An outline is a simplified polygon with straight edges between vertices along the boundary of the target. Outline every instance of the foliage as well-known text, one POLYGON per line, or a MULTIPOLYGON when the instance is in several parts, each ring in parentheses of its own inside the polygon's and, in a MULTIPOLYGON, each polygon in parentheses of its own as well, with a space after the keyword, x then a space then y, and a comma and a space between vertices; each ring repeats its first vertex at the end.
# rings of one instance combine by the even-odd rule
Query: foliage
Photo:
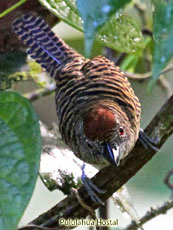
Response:
POLYGON ((86 43, 85 52, 86 56, 90 56, 92 48, 93 41, 95 37, 106 46, 117 50, 121 52, 131 53, 138 52, 143 49, 143 39, 140 30, 136 24, 135 20, 124 14, 121 10, 117 11, 120 7, 122 5, 130 1, 121 1, 121 4, 114 4, 118 1, 109 1, 111 0, 103 1, 102 5, 99 1, 91 1, 95 3, 94 4, 87 1, 77 1, 77 6, 75 4, 75 0, 66 0, 62 1, 52 0, 40 0, 41 3, 46 7, 54 14, 58 16, 61 20, 79 30, 85 32, 85 45, 86 43), (79 13, 81 11, 82 16, 80 18, 77 8, 78 5, 79 9, 79 13), (82 21, 84 21, 84 27, 83 29, 82 21), (87 18, 90 18, 89 23, 87 18), (107 13, 105 17, 102 16, 107 13), (88 4, 83 4, 86 2, 88 4), (115 11, 118 13, 113 13, 115 11), (84 6, 87 5, 87 8, 84 6))
MULTIPOLYGON (((153 17, 153 31, 151 31, 150 23, 146 22, 145 25, 140 22, 136 22, 136 18, 133 17, 134 5, 135 3, 131 0, 68 0, 39 0, 42 4, 60 19, 78 30, 84 32, 85 38, 85 57, 91 57, 93 44, 95 39, 103 45, 116 51, 119 56, 121 51, 121 53, 126 53, 125 57, 121 63, 122 69, 134 72, 138 69, 139 63, 153 52, 152 69, 152 79, 150 83, 150 90, 157 80, 161 71, 165 67, 172 57, 173 53, 173 0, 153 0, 154 9, 152 13, 153 17), (153 36, 143 36, 141 30, 146 26, 153 36)), ((0 230, 15 230, 19 220, 23 213, 32 194, 37 176, 39 165, 39 159, 41 148, 41 144, 38 118, 29 102, 22 96, 14 92, 0 92, 0 189, 0 230)), ((25 64, 21 60, 25 59, 25 55, 20 57, 17 53, 13 58, 10 54, 0 55, 0 90, 12 87, 11 83, 17 79, 16 74, 18 75, 19 67, 25 64)), ((36 64, 30 62, 30 75, 35 78, 40 69, 36 64)), ((0 18, 4 17, 18 6, 27 0, 21 0, 16 4, 0 14, 0 18)))
MULTIPOLYGON (((130 53, 135 53, 135 57, 131 63, 130 69, 134 70, 133 65, 135 67, 140 60, 141 54, 139 51, 142 51, 145 47, 145 42, 139 28, 132 17, 130 17, 121 10, 118 9, 130 1, 112 1, 114 0, 95 1, 91 3, 87 1, 77 0, 75 6, 75 1, 65 0, 58 1, 56 0, 41 0, 39 1, 62 20, 82 32, 84 28, 85 38, 85 53, 87 57, 91 55, 92 44, 95 37, 99 40, 106 46, 121 52, 130 53), (81 26, 83 21, 83 27, 81 26)), ((154 9, 153 14, 153 27, 154 47, 153 51, 152 76, 150 87, 150 89, 158 78, 161 71, 167 64, 172 56, 172 40, 173 34, 172 27, 173 15, 172 11, 173 7, 173 1, 153 0, 154 9)))
MULTIPOLYGON (((95 37, 96 32, 108 21, 109 21, 112 15, 116 13, 118 9, 125 5, 125 3, 129 2, 129 0, 122 1, 110 0, 105 0, 101 1, 97 0, 94 1, 90 0, 87 1, 83 0, 76 0, 76 4, 80 15, 82 19, 85 37, 85 53, 86 57, 90 57, 91 51, 95 37)), ((104 38, 104 36, 108 35, 110 30, 110 25, 108 25, 108 29, 106 34, 103 32, 102 38, 104 38)), ((114 20, 114 23, 116 27, 116 21, 118 20, 114 20)))
POLYGON ((38 119, 29 101, 15 92, 0 92, 0 97, 0 170, 0 229, 5 230, 15 230, 19 220, 23 214, 25 208, 29 201, 33 191, 37 177, 41 147, 41 140, 38 119))
POLYGON ((154 7, 153 18, 153 26, 154 46, 153 54, 152 75, 152 79, 150 83, 150 88, 152 87, 158 78, 160 73, 170 60, 173 55, 173 28, 172 24, 173 22, 173 0, 163 1, 165 0, 153 0, 154 7))

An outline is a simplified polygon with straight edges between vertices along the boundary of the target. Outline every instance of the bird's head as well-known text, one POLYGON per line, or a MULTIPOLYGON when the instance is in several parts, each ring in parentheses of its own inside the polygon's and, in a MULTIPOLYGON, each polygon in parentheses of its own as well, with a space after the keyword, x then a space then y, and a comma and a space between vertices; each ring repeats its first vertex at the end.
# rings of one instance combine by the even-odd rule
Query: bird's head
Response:
POLYGON ((128 142, 130 135, 129 131, 129 127, 127 127, 127 125, 123 116, 118 113, 116 113, 109 109, 99 106, 101 107, 96 107, 88 111, 85 115, 83 121, 84 128, 84 132, 87 138, 93 141, 95 141, 100 142, 101 146, 102 144, 104 148, 104 153, 103 153, 108 162, 114 165, 119 165, 121 159, 123 158, 127 148, 128 148, 128 142))

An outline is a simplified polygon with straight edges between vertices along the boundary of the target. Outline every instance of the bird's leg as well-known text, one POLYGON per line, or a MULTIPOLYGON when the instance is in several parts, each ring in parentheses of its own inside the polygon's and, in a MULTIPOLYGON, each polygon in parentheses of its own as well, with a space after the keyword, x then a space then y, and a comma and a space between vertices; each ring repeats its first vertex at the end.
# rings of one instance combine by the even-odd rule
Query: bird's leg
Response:
POLYGON ((87 177, 85 173, 85 163, 83 163, 82 170, 82 174, 81 179, 87 191, 91 198, 95 203, 100 203, 98 204, 104 205, 104 202, 98 197, 96 193, 105 193, 106 191, 97 187, 90 179, 90 178, 87 177))
POLYGON ((157 143, 157 140, 154 140, 147 135, 143 130, 143 129, 140 128, 139 135, 139 139, 140 141, 147 150, 148 148, 149 147, 155 151, 156 151, 160 150, 156 147, 157 143))

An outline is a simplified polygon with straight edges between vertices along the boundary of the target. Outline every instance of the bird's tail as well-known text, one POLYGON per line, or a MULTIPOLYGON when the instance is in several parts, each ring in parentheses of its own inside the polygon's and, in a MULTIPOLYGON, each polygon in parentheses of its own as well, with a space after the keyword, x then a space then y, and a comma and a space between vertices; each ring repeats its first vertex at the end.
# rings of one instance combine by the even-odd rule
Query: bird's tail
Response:
POLYGON ((72 61, 77 58, 80 58, 81 56, 67 45, 59 38, 58 38, 42 18, 34 16, 30 14, 25 14, 18 18, 13 22, 13 29, 19 38, 28 48, 27 53, 34 59, 39 63, 40 63, 43 68, 45 68, 50 75, 55 78, 58 71, 67 63, 72 61))

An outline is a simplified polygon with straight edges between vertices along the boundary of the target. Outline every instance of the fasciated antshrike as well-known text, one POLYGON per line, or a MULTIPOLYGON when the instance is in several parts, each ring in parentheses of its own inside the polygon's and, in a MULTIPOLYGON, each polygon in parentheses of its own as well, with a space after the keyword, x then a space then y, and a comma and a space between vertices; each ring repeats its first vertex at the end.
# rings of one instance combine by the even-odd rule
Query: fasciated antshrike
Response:
POLYGON ((49 75, 55 79, 56 83, 56 109, 59 121, 59 129, 63 139, 75 154, 78 157, 85 162, 101 167, 103 167, 109 164, 118 165, 121 159, 125 157, 133 148, 139 135, 140 127, 140 122, 141 106, 138 99, 135 95, 127 78, 124 73, 120 71, 120 68, 104 57, 100 56, 87 60, 67 45, 51 31, 50 27, 46 24, 42 18, 34 16, 30 14, 26 14, 15 20, 13 24, 13 30, 28 48, 28 54, 45 68, 49 75))

